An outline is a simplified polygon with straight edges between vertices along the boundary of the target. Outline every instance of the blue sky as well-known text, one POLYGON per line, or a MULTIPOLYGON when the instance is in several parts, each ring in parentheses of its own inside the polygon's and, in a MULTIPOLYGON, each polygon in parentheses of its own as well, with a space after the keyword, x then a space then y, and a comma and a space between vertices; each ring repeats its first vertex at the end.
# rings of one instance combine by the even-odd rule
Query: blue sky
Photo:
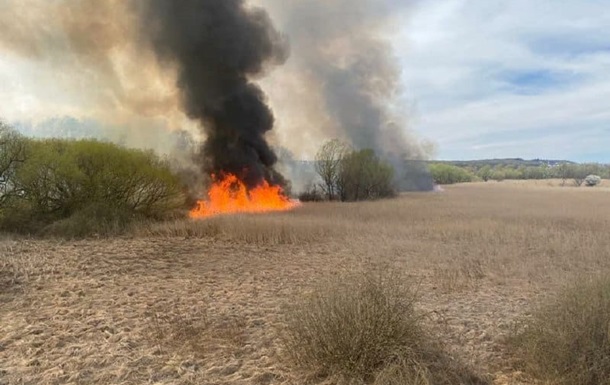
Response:
POLYGON ((437 157, 441 159, 462 159, 508 157, 572 159, 578 161, 610 162, 610 0, 516 0, 494 1, 440 0, 418 2, 395 45, 403 67, 405 93, 402 102, 413 104, 416 117, 413 121, 415 131, 437 143, 437 157))

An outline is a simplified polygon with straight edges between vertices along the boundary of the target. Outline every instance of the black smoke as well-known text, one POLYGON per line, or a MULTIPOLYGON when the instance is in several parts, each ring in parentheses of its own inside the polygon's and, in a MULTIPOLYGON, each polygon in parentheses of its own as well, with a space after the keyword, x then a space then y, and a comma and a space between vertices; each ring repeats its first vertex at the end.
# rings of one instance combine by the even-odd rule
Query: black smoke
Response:
POLYGON ((274 117, 263 92, 252 80, 262 75, 268 65, 284 63, 288 55, 286 39, 275 30, 267 13, 260 8, 247 6, 243 0, 147 0, 134 3, 140 13, 143 37, 149 39, 159 59, 176 68, 184 110, 189 117, 200 122, 206 136, 200 155, 203 171, 208 174, 234 173, 251 188, 266 180, 272 184, 285 185, 284 179, 274 168, 278 158, 267 142, 264 135, 274 127, 274 117))

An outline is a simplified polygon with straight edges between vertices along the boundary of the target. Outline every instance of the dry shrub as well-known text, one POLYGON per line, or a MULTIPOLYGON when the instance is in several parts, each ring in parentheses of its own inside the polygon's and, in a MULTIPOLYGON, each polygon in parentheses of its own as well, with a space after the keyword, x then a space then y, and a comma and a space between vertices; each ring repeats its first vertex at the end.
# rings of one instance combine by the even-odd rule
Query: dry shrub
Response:
POLYGON ((44 235, 65 238, 85 238, 91 236, 112 236, 119 235, 127 231, 135 217, 125 208, 103 203, 92 203, 65 219, 59 220, 45 227, 43 231, 44 235))
POLYGON ((175 221, 161 222, 145 222, 134 228, 135 235, 146 237, 174 237, 195 238, 216 237, 221 234, 221 229, 217 222, 205 220, 173 220, 175 221))
POLYGON ((304 202, 321 202, 325 200, 325 196, 323 190, 316 185, 317 184, 313 184, 306 187, 305 190, 298 195, 299 201, 304 202))
POLYGON ((586 281, 565 289, 555 298, 538 306, 530 318, 524 321, 516 330, 509 343, 524 370, 533 377, 559 385, 591 385, 610 384, 610 276, 586 281))
POLYGON ((286 314, 286 324, 282 334, 283 343, 291 361, 297 366, 317 376, 336 378, 340 382, 350 383, 397 384, 470 384, 485 383, 449 357, 423 323, 425 316, 414 309, 416 295, 400 276, 383 271, 340 274, 334 279, 326 281, 303 299, 288 307, 286 314))

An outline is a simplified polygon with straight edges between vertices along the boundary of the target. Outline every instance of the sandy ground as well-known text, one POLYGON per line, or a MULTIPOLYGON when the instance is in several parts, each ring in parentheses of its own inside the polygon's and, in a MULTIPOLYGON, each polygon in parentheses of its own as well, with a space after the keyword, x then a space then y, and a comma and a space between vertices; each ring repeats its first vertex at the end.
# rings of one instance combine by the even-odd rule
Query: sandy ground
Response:
MULTIPOLYGON (((552 293, 562 279, 533 280, 530 273, 501 273, 507 262, 499 258, 439 267, 438 255, 448 255, 448 261, 463 255, 464 261, 471 261, 468 247, 459 242, 434 243, 432 235, 429 240, 402 240, 395 238, 390 250, 372 242, 365 253, 361 242, 350 242, 349 238, 279 244, 252 243, 215 237, 192 238, 176 237, 73 241, 4 239, 0 246, 0 384, 301 384, 302 376, 287 365, 278 338, 283 306, 304 293, 318 280, 376 257, 367 251, 380 248, 392 267, 408 274, 421 295, 420 308, 430 314, 430 322, 454 353, 498 384, 526 384, 525 378, 513 369, 502 342, 515 320, 527 314, 534 301, 552 293), (417 263, 412 263, 414 250, 420 250, 417 263)), ((451 203, 451 194, 473 206, 479 203, 467 199, 473 191, 491 202, 496 198, 483 192, 494 187, 450 187, 443 197, 429 204, 436 206, 451 203)), ((610 250, 610 244, 601 241, 591 253, 600 255, 610 250)), ((458 225, 462 216, 459 210, 454 214, 458 225)), ((473 228, 480 236, 496 239, 473 228)), ((500 250, 484 249, 485 254, 500 250)))

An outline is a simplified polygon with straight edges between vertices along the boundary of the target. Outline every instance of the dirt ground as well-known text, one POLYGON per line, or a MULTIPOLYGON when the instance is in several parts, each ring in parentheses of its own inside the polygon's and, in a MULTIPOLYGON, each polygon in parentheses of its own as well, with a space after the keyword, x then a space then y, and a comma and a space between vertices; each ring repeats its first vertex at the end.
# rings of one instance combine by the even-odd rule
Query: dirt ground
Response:
POLYGON ((311 289, 317 280, 360 265, 381 264, 406 274, 420 295, 419 307, 430 315, 429 321, 453 353, 498 384, 528 384, 527 379, 514 368, 502 342, 516 320, 527 315, 533 305, 572 280, 610 271, 610 190, 503 182, 449 186, 441 193, 407 194, 391 201, 351 204, 307 204, 291 213, 223 218, 200 222, 182 222, 145 229, 125 238, 76 241, 16 239, 8 237, 0 241, 0 384, 302 384, 304 377, 287 364, 278 338, 284 307, 311 289))

